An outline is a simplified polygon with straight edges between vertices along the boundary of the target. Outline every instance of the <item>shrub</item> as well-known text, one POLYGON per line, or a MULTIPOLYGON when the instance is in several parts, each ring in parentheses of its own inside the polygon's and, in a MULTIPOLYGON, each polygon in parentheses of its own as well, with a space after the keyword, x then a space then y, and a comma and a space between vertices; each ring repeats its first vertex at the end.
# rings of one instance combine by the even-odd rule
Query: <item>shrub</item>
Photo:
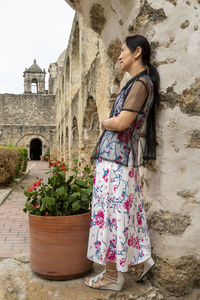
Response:
POLYGON ((26 148, 16 147, 12 145, 7 145, 9 146, 0 146, 0 183, 7 183, 17 177, 22 176, 23 172, 26 170, 28 158, 28 152, 26 148))

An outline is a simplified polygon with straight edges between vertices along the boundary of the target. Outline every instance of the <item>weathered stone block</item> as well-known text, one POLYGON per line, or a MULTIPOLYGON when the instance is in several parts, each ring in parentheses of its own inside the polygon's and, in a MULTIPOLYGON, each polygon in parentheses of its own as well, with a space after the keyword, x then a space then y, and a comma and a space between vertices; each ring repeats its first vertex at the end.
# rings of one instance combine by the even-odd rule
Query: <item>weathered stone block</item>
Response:
POLYGON ((190 133, 190 137, 187 147, 190 148, 199 148, 200 150, 200 130, 196 129, 198 130, 194 130, 190 133))
MULTIPOLYGON (((184 295, 190 293, 195 286, 196 286, 200 279, 200 260, 194 256, 190 255, 191 256, 184 256, 176 259, 165 257, 160 257, 155 255, 154 258, 156 263, 151 272, 151 276, 149 277, 153 284, 159 288, 164 294, 173 295, 179 297, 184 295)), ((170 298, 165 298, 168 299, 170 298)))
POLYGON ((115 63, 116 63, 120 54, 122 45, 122 42, 118 39, 114 40, 116 41, 112 41, 107 49, 107 53, 109 57, 110 57, 114 64, 115 63))
POLYGON ((154 9, 149 3, 147 0, 145 0, 140 7, 138 15, 134 19, 132 23, 130 24, 129 25, 128 29, 131 34, 136 34, 139 30, 140 32, 141 26, 147 25, 146 24, 151 22, 156 23, 160 22, 166 19, 167 19, 167 17, 163 9, 163 8, 158 9, 154 9))
POLYGON ((96 3, 95 3, 91 6, 90 11, 90 18, 91 28, 96 32, 99 34, 101 34, 102 31, 106 22, 106 19, 104 15, 104 9, 100 4, 96 3))
POLYGON ((175 92, 173 86, 167 88, 166 92, 161 92, 161 102, 163 107, 166 108, 171 107, 169 108, 174 108, 175 106, 179 106, 181 111, 186 114, 190 116, 199 116, 200 114, 200 100, 199 102, 200 96, 200 88, 199 90, 200 83, 200 79, 197 78, 195 82, 191 86, 184 90, 182 94, 180 95, 175 92))
POLYGON ((185 20, 180 26, 181 29, 184 29, 188 27, 190 23, 189 20, 185 20))
POLYGON ((160 234, 164 234, 168 233, 177 235, 178 234, 182 234, 191 223, 191 219, 190 216, 179 214, 177 214, 161 210, 155 212, 150 216, 148 218, 148 222, 149 228, 160 233, 160 234))

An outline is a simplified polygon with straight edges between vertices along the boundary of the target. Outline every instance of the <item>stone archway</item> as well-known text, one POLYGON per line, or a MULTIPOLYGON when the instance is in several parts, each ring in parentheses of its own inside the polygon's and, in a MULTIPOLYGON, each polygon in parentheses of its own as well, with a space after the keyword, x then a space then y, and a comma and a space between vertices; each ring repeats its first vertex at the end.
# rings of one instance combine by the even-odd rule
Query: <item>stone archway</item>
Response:
POLYGON ((74 94, 75 90, 79 87, 80 79, 80 66, 79 55, 80 47, 79 42, 80 36, 79 29, 79 25, 78 21, 76 21, 74 30, 73 35, 72 45, 71 60, 71 68, 73 68, 73 72, 71 72, 71 81, 73 84, 73 89, 72 93, 74 94))
POLYGON ((33 160, 40 160, 40 156, 42 155, 42 141, 40 139, 36 138, 35 138, 31 140, 30 145, 30 159, 33 160))
POLYGON ((82 162, 88 162, 91 154, 97 142, 100 130, 99 129, 99 120, 98 116, 96 103, 95 99, 91 96, 89 96, 86 103, 86 107, 83 122, 83 130, 82 139, 83 149, 81 149, 81 158, 82 162))
POLYGON ((31 82, 31 92, 37 94, 38 92, 38 80, 35 78, 33 78, 31 82))
POLYGON ((72 124, 72 152, 71 151, 72 155, 72 159, 78 159, 79 153, 79 142, 78 125, 77 120, 75 116, 74 116, 72 124))
POLYGON ((65 138, 65 149, 64 153, 65 157, 65 162, 68 167, 69 163, 69 133, 68 128, 66 125, 65 138))

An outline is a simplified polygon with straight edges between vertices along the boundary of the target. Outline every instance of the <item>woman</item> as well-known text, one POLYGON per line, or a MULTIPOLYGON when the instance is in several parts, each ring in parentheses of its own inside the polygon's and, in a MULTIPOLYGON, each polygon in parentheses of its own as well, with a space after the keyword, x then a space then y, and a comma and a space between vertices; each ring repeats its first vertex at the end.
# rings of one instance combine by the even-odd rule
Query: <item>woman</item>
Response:
POLYGON ((121 54, 119 58, 121 70, 129 73, 131 78, 119 94, 114 104, 109 119, 102 120, 101 125, 104 130, 99 140, 92 158, 97 158, 95 172, 93 191, 92 211, 91 224, 88 247, 88 259, 106 266, 104 271, 92 278, 86 278, 85 285, 95 288, 115 290, 118 291, 122 289, 124 282, 124 278, 121 272, 127 272, 129 266, 136 266, 136 279, 139 280, 150 270, 154 263, 151 257, 151 250, 149 236, 144 209, 144 205, 138 166, 147 164, 150 159, 156 159, 155 122, 155 106, 159 104, 159 75, 155 68, 151 65, 150 60, 151 49, 147 39, 139 35, 135 35, 126 38, 125 42, 122 47, 121 54))

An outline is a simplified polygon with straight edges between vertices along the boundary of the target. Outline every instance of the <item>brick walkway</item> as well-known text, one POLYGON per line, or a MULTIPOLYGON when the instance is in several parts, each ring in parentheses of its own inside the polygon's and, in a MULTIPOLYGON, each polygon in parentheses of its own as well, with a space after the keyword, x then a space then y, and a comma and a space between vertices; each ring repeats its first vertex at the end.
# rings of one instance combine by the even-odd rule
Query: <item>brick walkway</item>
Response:
POLYGON ((44 173, 48 170, 48 162, 32 161, 28 162, 28 169, 30 169, 30 172, 21 183, 20 182, 0 207, 0 257, 6 258, 15 256, 16 254, 29 253, 29 245, 28 222, 28 215, 23 212, 24 204, 26 199, 21 188, 21 185, 27 187, 29 182, 31 185, 34 181, 32 180, 37 177, 44 177, 46 182, 48 175, 44 173))

